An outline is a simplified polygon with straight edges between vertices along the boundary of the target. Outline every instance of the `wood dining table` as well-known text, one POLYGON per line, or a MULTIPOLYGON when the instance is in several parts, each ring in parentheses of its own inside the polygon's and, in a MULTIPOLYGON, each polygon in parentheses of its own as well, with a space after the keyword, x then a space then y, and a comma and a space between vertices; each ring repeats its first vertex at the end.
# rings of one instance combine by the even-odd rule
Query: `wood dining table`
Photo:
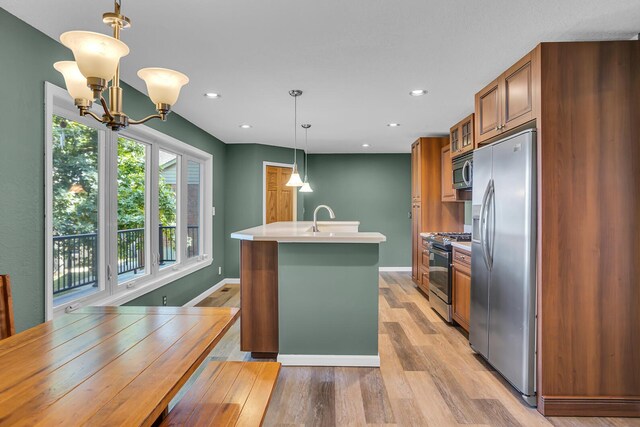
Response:
POLYGON ((182 307, 121 307, 85 307, 0 341, 0 425, 53 425, 127 426, 150 425, 163 415, 172 399, 239 316, 238 308, 182 307))

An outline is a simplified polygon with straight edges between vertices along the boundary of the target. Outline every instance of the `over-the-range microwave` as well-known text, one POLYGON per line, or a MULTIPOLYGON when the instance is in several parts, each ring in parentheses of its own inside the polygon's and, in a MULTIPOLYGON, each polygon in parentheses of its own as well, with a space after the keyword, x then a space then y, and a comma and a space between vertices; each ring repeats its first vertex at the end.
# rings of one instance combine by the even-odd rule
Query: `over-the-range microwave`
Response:
POLYGON ((472 179, 473 153, 470 153, 453 159, 453 188, 457 190, 472 189, 472 179))

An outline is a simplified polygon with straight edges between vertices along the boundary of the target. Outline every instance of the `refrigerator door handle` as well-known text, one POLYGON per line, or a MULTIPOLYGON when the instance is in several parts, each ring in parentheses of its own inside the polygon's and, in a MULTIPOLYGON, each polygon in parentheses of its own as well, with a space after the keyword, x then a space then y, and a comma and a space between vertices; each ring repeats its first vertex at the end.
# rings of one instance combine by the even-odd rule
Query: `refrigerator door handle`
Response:
POLYGON ((485 247, 482 252, 486 252, 486 259, 489 270, 491 270, 493 265, 493 240, 495 240, 495 224, 492 229, 494 235, 490 236, 489 220, 490 216, 491 209, 493 209, 494 217, 495 219, 495 188, 493 179, 491 179, 489 183, 488 189, 489 191, 486 203, 485 213, 486 217, 485 222, 485 234, 484 239, 485 247))
POLYGON ((487 221, 485 216, 487 209, 487 203, 490 191, 492 184, 492 180, 490 180, 485 190, 482 201, 480 209, 479 222, 480 220, 480 247, 481 245, 483 259, 487 268, 490 269, 489 262, 487 257, 486 246, 486 231, 487 221))

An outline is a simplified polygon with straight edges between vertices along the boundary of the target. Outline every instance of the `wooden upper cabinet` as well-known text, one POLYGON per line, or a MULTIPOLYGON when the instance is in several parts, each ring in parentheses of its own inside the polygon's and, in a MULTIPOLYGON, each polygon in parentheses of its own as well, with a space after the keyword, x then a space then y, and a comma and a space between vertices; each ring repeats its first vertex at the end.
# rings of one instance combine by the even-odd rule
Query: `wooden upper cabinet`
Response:
POLYGON ((479 92, 476 96, 475 104, 476 120, 476 139, 480 142, 491 138, 499 134, 499 128, 501 120, 500 107, 500 93, 498 79, 496 79, 479 92))
POLYGON ((412 167, 411 180, 412 202, 419 202, 421 199, 421 149, 420 139, 412 145, 411 158, 412 167))
POLYGON ((460 136, 460 130, 458 125, 456 124, 455 126, 450 129, 450 143, 451 153, 455 153, 460 150, 461 145, 460 136))
POLYGON ((515 128, 536 118, 536 89, 539 84, 539 74, 537 70, 538 65, 537 56, 537 48, 508 69, 496 79, 475 95, 476 125, 475 129, 477 144, 484 142, 504 132, 515 128))
POLYGON ((450 156, 453 158, 471 151, 475 150, 474 123, 475 116, 472 112, 472 114, 460 121, 450 129, 450 147, 451 151, 450 156))
POLYGON ((441 164, 442 177, 441 180, 441 197, 443 202, 447 202, 456 201, 456 193, 453 187, 453 175, 451 153, 450 146, 442 147, 441 164))
POLYGON ((501 86, 504 92, 502 98, 503 106, 502 121, 503 131, 512 129, 535 118, 533 115, 533 104, 532 55, 529 54, 505 72, 501 78, 501 86))

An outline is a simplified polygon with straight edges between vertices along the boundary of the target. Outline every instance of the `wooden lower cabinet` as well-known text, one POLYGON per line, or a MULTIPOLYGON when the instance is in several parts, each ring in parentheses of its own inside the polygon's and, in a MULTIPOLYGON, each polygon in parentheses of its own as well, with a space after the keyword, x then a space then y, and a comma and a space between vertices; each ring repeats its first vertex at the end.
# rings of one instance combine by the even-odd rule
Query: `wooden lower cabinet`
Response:
POLYGON ((421 289, 427 298, 429 300, 429 261, 430 257, 427 240, 423 236, 421 239, 422 243, 421 248, 421 253, 419 267, 420 275, 420 279, 417 283, 420 290, 421 289))
POLYGON ((421 278, 420 270, 421 256, 421 248, 422 250, 420 233, 421 217, 421 207, 420 203, 413 203, 411 212, 412 218, 412 279, 416 284, 420 284, 421 278))
POLYGON ((469 332, 470 312, 471 269, 471 253, 454 247, 454 259, 452 269, 452 317, 462 328, 469 332))

